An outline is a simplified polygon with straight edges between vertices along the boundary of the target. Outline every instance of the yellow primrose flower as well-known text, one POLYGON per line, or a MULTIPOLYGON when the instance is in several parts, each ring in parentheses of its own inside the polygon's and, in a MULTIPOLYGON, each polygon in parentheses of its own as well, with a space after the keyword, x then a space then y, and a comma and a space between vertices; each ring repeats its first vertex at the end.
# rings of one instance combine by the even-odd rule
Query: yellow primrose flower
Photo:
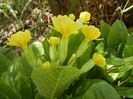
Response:
POLYGON ((27 46, 28 41, 31 39, 31 35, 29 30, 25 30, 25 32, 20 31, 10 36, 12 37, 8 38, 8 40, 7 45, 21 47, 22 48, 26 48, 27 46))
POLYGON ((47 61, 43 63, 42 67, 46 69, 50 69, 51 67, 50 63, 51 62, 47 61))
POLYGON ((89 21, 90 19, 90 15, 91 17, 90 13, 89 13, 86 11, 82 12, 81 11, 79 18, 80 19, 84 21, 85 22, 89 21))
POLYGON ((76 32, 81 28, 81 24, 72 20, 67 16, 66 15, 62 16, 60 15, 56 17, 54 17, 53 16, 52 21, 56 31, 60 32, 64 37, 67 37, 71 35, 72 34, 78 33, 76 32))
POLYGON ((106 63, 105 59, 102 55, 98 53, 94 53, 93 55, 93 59, 96 63, 98 66, 103 67, 107 64, 106 63))
POLYGON ((53 45, 57 45, 59 43, 60 39, 56 37, 50 37, 48 40, 49 44, 53 45))
POLYGON ((69 18, 73 20, 75 20, 75 15, 73 14, 69 14, 69 18))
POLYGON ((101 34, 101 33, 98 28, 94 27, 96 26, 91 25, 89 26, 85 25, 82 27, 82 31, 86 39, 91 40, 96 40, 101 34))

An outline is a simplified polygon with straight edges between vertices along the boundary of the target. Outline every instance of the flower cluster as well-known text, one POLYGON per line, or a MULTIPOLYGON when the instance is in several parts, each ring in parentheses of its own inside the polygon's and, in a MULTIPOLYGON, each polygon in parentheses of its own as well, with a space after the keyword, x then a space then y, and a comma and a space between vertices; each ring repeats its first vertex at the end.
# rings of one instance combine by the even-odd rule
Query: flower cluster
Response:
MULTIPOLYGON (((87 25, 88 22, 89 24, 90 17, 90 13, 86 12, 81 12, 79 19, 75 20, 75 18, 74 14, 70 14, 69 16, 63 15, 56 16, 52 17, 53 26, 51 26, 51 27, 62 35, 62 37, 61 38, 57 37, 51 37, 46 41, 48 41, 50 45, 50 49, 49 54, 51 61, 51 63, 47 62, 45 62, 42 66, 47 68, 47 67, 59 65, 63 65, 63 64, 66 59, 68 52, 68 48, 69 40, 71 35, 79 33, 80 30, 83 34, 84 35, 84 39, 79 46, 79 47, 75 53, 71 56, 68 62, 68 65, 73 65, 76 60, 83 55, 88 48, 89 47, 89 43, 91 43, 91 41, 96 40, 100 37, 101 33, 99 29, 92 25, 87 25)), ((11 46, 15 46, 23 48, 23 49, 27 47, 27 44, 28 42, 31 38, 30 32, 27 30, 24 32, 20 31, 14 34, 9 38, 8 37, 8 42, 7 44, 11 46)), ((94 53, 93 58, 94 62, 98 65, 101 66, 105 66, 106 64, 105 59, 102 55, 98 53, 94 53)))
MULTIPOLYGON (((69 42, 69 38, 72 34, 76 34, 80 32, 78 31, 81 30, 85 38, 82 42, 78 49, 77 48, 77 52, 74 55, 78 58, 82 56, 89 46, 88 43, 89 43, 94 40, 95 40, 100 37, 101 33, 99 29, 92 25, 86 25, 86 23, 89 23, 90 17, 90 13, 89 13, 86 11, 82 12, 81 12, 79 17, 80 18, 75 21, 74 22, 75 18, 74 14, 70 14, 69 16, 63 15, 65 16, 58 15, 60 16, 54 17, 52 18, 53 26, 54 26, 53 29, 54 29, 63 35, 62 36, 62 37, 59 44, 58 45, 59 55, 58 53, 59 57, 59 60, 62 65, 65 60, 67 55, 68 44, 69 42)), ((96 54, 95 53, 93 58, 97 65, 101 66, 105 66, 105 61, 104 57, 101 56, 103 55, 96 54)), ((69 59, 71 60, 73 56, 69 59)), ((50 37, 49 41, 51 39, 50 37)))

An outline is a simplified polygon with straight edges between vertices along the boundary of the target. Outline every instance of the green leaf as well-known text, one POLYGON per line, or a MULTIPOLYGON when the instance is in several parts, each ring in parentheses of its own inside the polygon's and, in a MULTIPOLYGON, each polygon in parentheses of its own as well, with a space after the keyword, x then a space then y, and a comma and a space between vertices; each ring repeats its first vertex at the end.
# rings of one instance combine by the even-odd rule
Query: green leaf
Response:
POLYGON ((133 98, 133 87, 119 87, 118 89, 117 87, 117 92, 122 96, 128 97, 129 98, 133 98))
POLYGON ((4 78, 9 78, 10 81, 10 78, 12 82, 12 86, 13 84, 15 88, 22 96, 22 99, 33 99, 35 92, 35 85, 34 87, 33 83, 31 79, 31 76, 32 68, 33 61, 35 61, 34 63, 38 61, 34 60, 34 56, 31 55, 33 54, 31 49, 30 48, 25 51, 27 52, 22 53, 22 55, 18 60, 16 64, 12 66, 11 70, 13 70, 4 78), (31 62, 32 64, 30 64, 31 62), (11 77, 10 76, 11 74, 11 77))
POLYGON ((112 58, 106 58, 107 65, 108 64, 110 64, 116 66, 124 65, 128 63, 129 64, 133 64, 133 56, 129 57, 123 58, 114 58, 116 57, 112 58))
POLYGON ((100 42, 95 48, 96 52, 103 53, 104 54, 105 53, 104 50, 104 46, 103 42, 100 42))
POLYGON ((1 91, 0 93, 0 99, 7 99, 7 95, 6 97, 1 91))
POLYGON ((133 45, 133 34, 130 34, 127 39, 127 44, 129 45, 133 45))
POLYGON ((44 99, 44 98, 41 94, 37 92, 35 96, 35 99, 44 99))
POLYGON ((3 13, 8 19, 9 17, 6 12, 2 9, 0 9, 0 13, 3 13))
MULTIPOLYGON (((67 55, 68 53, 66 61, 68 61, 72 54, 75 53, 79 46, 83 40, 84 39, 84 35, 81 33, 77 33, 79 34, 73 35, 71 36, 69 42, 68 48, 68 52, 67 55)), ((89 55, 88 54, 88 56, 89 56, 89 55)))
POLYGON ((101 37, 102 37, 104 38, 105 48, 107 44, 107 39, 111 26, 103 21, 100 21, 100 25, 101 37))
POLYGON ((124 57, 126 57, 133 56, 133 50, 132 52, 133 48, 133 34, 130 34, 127 39, 127 42, 124 48, 124 57))
MULTIPOLYGON (((133 68, 132 63, 133 65, 133 56, 129 57, 123 58, 107 58, 106 60, 107 64, 110 64, 114 66, 111 67, 108 65, 110 69, 108 69, 108 72, 113 73, 119 73, 120 75, 118 76, 122 75, 126 74, 125 73, 133 68)), ((108 67, 107 66, 107 68, 108 68, 108 67)), ((126 78, 127 78, 127 77, 126 76, 126 78)))
POLYGON ((108 64, 110 64, 116 66, 124 65, 125 64, 124 59, 120 58, 106 58, 107 65, 108 64))
POLYGON ((4 48, 0 48, 0 75, 8 70, 9 70, 10 67, 16 63, 16 59, 19 57, 15 57, 15 55, 11 49, 4 48))
POLYGON ((22 95, 22 99, 33 99, 35 92, 34 91, 34 87, 32 81, 31 83, 31 78, 27 75, 23 75, 21 72, 19 75, 18 73, 15 79, 15 84, 14 82, 15 86, 15 87, 20 94, 22 95))
POLYGON ((13 88, 4 82, 0 79, 0 99, 17 99, 21 99, 21 97, 19 93, 13 88), (4 97, 5 98, 3 98, 3 97, 4 97))
POLYGON ((50 48, 50 46, 47 39, 45 39, 43 43, 44 51, 44 57, 48 60, 50 60, 49 52, 50 48))
POLYGON ((126 41, 127 40, 128 32, 127 28, 126 27, 122 21, 118 20, 116 20, 113 24, 108 35, 107 42, 107 47, 110 48, 117 49, 119 44, 126 41))
MULTIPOLYGON (((128 68, 124 68, 123 71, 119 71, 123 73, 119 73, 121 74, 118 76, 122 78, 120 79, 121 83, 123 81, 129 82, 128 81, 129 78, 130 78, 132 71, 132 69, 130 68, 133 68, 133 65, 132 67, 128 67, 126 66, 128 68), (121 77, 121 76, 122 76, 123 77, 121 77), (126 80, 127 80, 127 81, 126 81, 126 80)), ((125 83, 126 82, 124 82, 124 83, 125 83)))
POLYGON ((72 99, 120 99, 120 97, 114 88, 110 85, 104 81, 100 81, 99 79, 99 81, 95 80, 90 81, 92 82, 86 83, 85 87, 86 86, 88 86, 84 89, 87 89, 86 92, 81 95, 75 97, 72 99), (90 86, 87 85, 88 83, 89 85, 90 86), (86 88, 89 87, 88 89, 86 88))
POLYGON ((0 75, 8 69, 12 63, 7 57, 0 53, 0 75))
POLYGON ((126 57, 133 56, 133 46, 126 45, 124 49, 124 57, 126 57))
POLYGON ((57 68, 52 68, 48 70, 46 69, 39 68, 34 70, 32 74, 32 78, 37 88, 37 89, 39 92, 40 93, 47 99, 51 99, 58 98, 70 85, 73 81, 79 77, 80 73, 80 72, 77 68, 73 67, 55 67, 57 68))
MULTIPOLYGON (((84 38, 83 32, 82 34, 81 32, 75 35, 72 35, 70 38, 70 39, 68 47, 68 51, 67 55, 68 53, 65 63, 67 64, 68 61, 73 54, 73 53, 77 53, 76 52, 79 47, 79 46, 82 42, 84 38)), ((76 63, 78 68, 81 68, 84 63, 86 62, 91 58, 92 50, 94 50, 94 44, 92 41, 89 45, 89 47, 85 53, 79 58, 77 59, 76 63)))

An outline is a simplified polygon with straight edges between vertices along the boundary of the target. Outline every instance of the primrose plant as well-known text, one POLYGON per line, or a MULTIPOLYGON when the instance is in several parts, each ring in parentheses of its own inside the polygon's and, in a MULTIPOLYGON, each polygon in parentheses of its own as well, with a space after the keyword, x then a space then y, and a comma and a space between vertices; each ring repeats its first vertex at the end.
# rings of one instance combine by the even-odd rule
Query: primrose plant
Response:
MULTIPOLYGON (((35 58, 37 57, 33 54, 39 54, 32 51, 35 50, 30 48, 32 44, 28 46, 28 42, 31 38, 31 36, 30 31, 26 30, 24 32, 20 31, 14 34, 9 38, 8 37, 8 41, 7 45, 21 47, 23 50, 22 55, 26 58, 28 63, 31 65, 32 69, 31 78, 33 81, 36 87, 37 92, 47 99, 53 99, 58 98, 62 95, 64 91, 68 89, 71 84, 77 79, 78 79, 80 75, 85 73, 89 71, 90 69, 96 65, 99 66, 104 69, 106 65, 105 59, 102 54, 101 54, 97 52, 93 53, 92 58, 85 59, 88 61, 82 62, 82 66, 78 67, 78 63, 79 59, 83 57, 90 47, 90 46, 93 42, 93 40, 97 40, 100 36, 101 34, 99 30, 99 29, 92 25, 87 25, 88 22, 89 24, 90 17, 90 13, 86 12, 81 12, 79 19, 75 20, 75 18, 74 14, 70 14, 69 16, 65 15, 60 15, 52 17, 53 26, 50 26, 55 32, 61 36, 51 36, 47 38, 43 43, 47 42, 49 46, 42 45, 45 47, 49 47, 48 51, 44 50, 44 54, 48 54, 46 55, 50 57, 48 58, 43 59, 39 58, 35 58), (74 51, 74 52, 70 54, 70 53, 74 46, 70 49, 71 41, 78 34, 82 34, 82 39, 78 46, 74 51)), ((90 56, 92 55, 87 55, 90 56)))

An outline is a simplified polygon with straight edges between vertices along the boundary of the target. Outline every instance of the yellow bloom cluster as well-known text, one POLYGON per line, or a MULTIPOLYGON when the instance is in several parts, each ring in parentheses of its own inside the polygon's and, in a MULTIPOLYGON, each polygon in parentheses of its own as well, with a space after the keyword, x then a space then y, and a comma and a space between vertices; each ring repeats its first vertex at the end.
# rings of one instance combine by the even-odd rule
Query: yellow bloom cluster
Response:
POLYGON ((94 53, 93 55, 93 59, 96 63, 98 66, 103 67, 107 64, 106 63, 105 59, 102 55, 98 53, 94 53))
POLYGON ((56 37, 50 37, 48 40, 49 44, 53 45, 57 45, 59 43, 60 39, 56 37))
MULTIPOLYGON (((77 32, 82 26, 82 31, 86 39, 91 40, 96 40, 101 34, 99 30, 99 29, 92 25, 86 26, 88 25, 80 25, 82 24, 77 21, 76 22, 72 20, 75 20, 75 18, 74 14, 70 14, 69 17, 65 15, 63 16, 60 15, 56 17, 53 17, 52 20, 54 27, 54 29, 61 33, 64 37, 67 37, 71 35, 72 34, 77 33, 77 32)), ((84 20, 82 21, 86 22, 90 20, 90 13, 89 13, 86 11, 82 12, 81 11, 79 19, 84 20)))
POLYGON ((60 15, 56 17, 54 17, 53 16, 52 21, 56 31, 60 32, 64 37, 67 37, 71 35, 72 34, 78 33, 76 32, 81 28, 81 24, 72 20, 67 16, 66 15, 62 16, 60 15))
MULTIPOLYGON (((67 54, 68 45, 69 41, 69 38, 68 38, 70 35, 78 33, 78 30, 81 29, 83 34, 84 34, 85 38, 82 42, 78 49, 77 50, 76 54, 78 58, 79 57, 82 56, 89 46, 88 43, 93 40, 96 40, 99 36, 100 38, 101 32, 100 33, 99 29, 92 25, 84 25, 84 23, 87 23, 90 19, 91 14, 86 11, 82 12, 81 12, 79 17, 80 18, 75 21, 74 22, 75 18, 74 14, 70 14, 69 16, 63 15, 65 16, 60 15, 56 17, 54 17, 52 18, 53 26, 54 26, 53 28, 57 31, 61 33, 63 37, 61 39, 59 46, 59 59, 60 63, 63 63, 65 61, 67 54)), ((49 38, 49 43, 50 43, 54 45, 54 44, 57 40, 51 38, 50 40, 49 38)))
POLYGON ((20 31, 10 36, 12 37, 8 38, 8 40, 7 45, 20 47, 24 49, 25 48, 27 47, 27 44, 30 39, 31 39, 31 35, 29 30, 25 30, 25 32, 20 31))

